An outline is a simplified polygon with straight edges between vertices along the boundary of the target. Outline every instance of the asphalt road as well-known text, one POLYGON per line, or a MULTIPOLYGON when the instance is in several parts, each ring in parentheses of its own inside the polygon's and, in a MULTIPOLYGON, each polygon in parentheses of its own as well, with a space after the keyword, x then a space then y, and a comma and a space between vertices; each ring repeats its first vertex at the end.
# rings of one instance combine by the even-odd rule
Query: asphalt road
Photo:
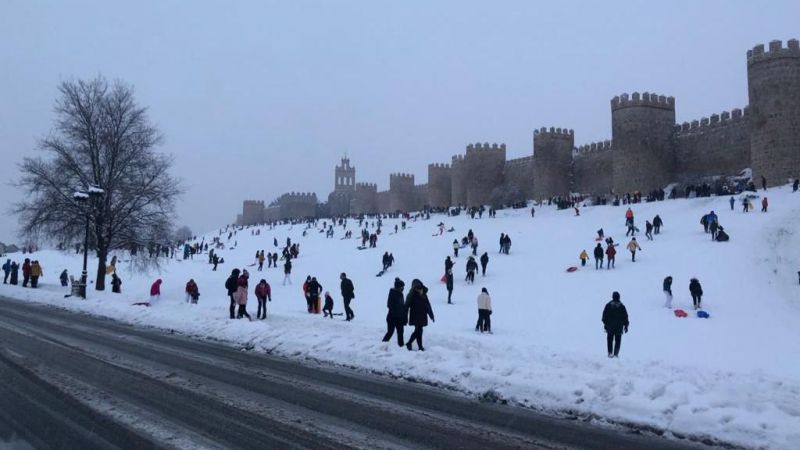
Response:
POLYGON ((531 410, 469 399, 427 386, 335 368, 306 364, 206 341, 173 335, 165 331, 137 328, 111 320, 0 298, 0 449, 10 430, 29 448, 91 449, 98 448, 223 448, 227 449, 308 448, 402 448, 483 449, 528 448, 563 449, 645 449, 710 448, 685 441, 672 440, 615 427, 606 427, 542 415, 531 410))

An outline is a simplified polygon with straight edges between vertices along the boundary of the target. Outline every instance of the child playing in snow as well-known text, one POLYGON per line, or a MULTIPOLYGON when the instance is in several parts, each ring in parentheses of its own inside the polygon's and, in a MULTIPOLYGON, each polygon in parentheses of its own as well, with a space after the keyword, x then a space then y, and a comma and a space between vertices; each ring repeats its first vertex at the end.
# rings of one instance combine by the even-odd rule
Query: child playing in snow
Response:
POLYGON ((581 261, 581 266, 585 266, 588 258, 588 254, 585 249, 580 253, 579 258, 581 261))
POLYGON ((325 301, 324 306, 322 310, 324 314, 324 317, 328 317, 332 319, 334 314, 332 312, 334 304, 334 301, 329 291, 325 291, 325 301))

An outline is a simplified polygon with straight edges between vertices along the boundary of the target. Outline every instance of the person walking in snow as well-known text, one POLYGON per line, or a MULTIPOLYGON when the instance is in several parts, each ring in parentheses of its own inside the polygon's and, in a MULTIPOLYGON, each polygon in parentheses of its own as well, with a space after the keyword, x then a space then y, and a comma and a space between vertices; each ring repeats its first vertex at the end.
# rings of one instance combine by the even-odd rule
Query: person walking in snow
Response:
POLYGON ((67 270, 68 269, 64 269, 60 275, 59 280, 60 278, 61 285, 62 287, 66 287, 68 286, 69 276, 67 270))
POLYGON ((654 233, 656 235, 660 233, 660 229, 663 225, 663 222, 659 215, 656 215, 653 220, 652 225, 653 225, 654 233))
POLYGON ((470 256, 466 264, 466 271, 467 273, 465 281, 473 285, 474 281, 475 273, 478 269, 478 265, 475 260, 474 257, 470 256))
POLYGON ((580 253, 579 257, 581 264, 582 267, 586 265, 586 261, 588 260, 588 254, 585 249, 580 253))
POLYGON ((765 177, 765 176, 762 175, 761 178, 761 182, 763 190, 766 191, 767 189, 767 181, 765 177))
POLYGON ((262 271, 264 262, 266 258, 263 250, 262 249, 259 253, 258 251, 258 271, 262 271))
POLYGON ((689 290, 693 301, 693 306, 695 310, 702 308, 702 299, 703 291, 700 283, 697 278, 690 278, 689 290))
POLYGON ((800 179, 798 179, 796 178, 793 183, 792 187, 792 191, 793 193, 798 191, 798 189, 800 186, 800 179))
POLYGON ((387 314, 386 318, 387 326, 387 331, 382 340, 384 342, 388 342, 396 331, 397 336, 397 343, 401 348, 404 344, 404 327, 407 323, 407 312, 403 295, 404 283, 400 278, 395 278, 393 288, 390 289, 387 300, 387 314))
POLYGON ((409 340, 406 344, 406 348, 411 352, 413 343, 416 339, 419 351, 424 351, 423 342, 423 330, 428 324, 428 317, 430 317, 431 321, 435 322, 434 314, 427 295, 428 289, 419 279, 414 279, 410 290, 406 298, 405 306, 409 317, 408 323, 415 328, 409 340))
POLYGON ((716 240, 717 233, 720 227, 718 222, 716 220, 712 222, 711 222, 709 226, 709 230, 711 234, 711 240, 714 241, 716 240))
POLYGON ((112 293, 121 293, 121 286, 122 282, 115 270, 112 274, 112 278, 111 282, 112 288, 112 293))
POLYGON ((487 266, 489 261, 488 252, 484 252, 484 253, 480 258, 481 268, 482 272, 482 276, 485 276, 487 266))
POLYGON ((8 280, 11 270, 11 260, 7 258, 7 261, 3 264, 2 269, 4 273, 4 279, 3 284, 8 284, 8 280))
POLYGON ((665 307, 671 309, 672 307, 672 301, 673 297, 671 287, 673 280, 671 276, 667 276, 663 281, 663 291, 665 295, 665 307))
POLYGON ((160 288, 162 283, 162 279, 158 279, 151 285, 150 294, 150 298, 149 305, 152 305, 160 299, 160 288))
POLYGON ((254 292, 258 302, 257 315, 257 319, 261 320, 266 319, 267 309, 267 301, 271 301, 271 288, 265 279, 261 279, 257 285, 254 292))
POLYGON ((621 340, 622 334, 628 332, 629 320, 627 310, 620 300, 620 294, 616 291, 612 293, 612 300, 606 304, 603 311, 602 320, 607 337, 607 349, 609 358, 618 357, 621 345, 621 340))
POLYGON ((354 317, 354 313, 350 306, 350 302, 355 298, 354 290, 354 286, 352 282, 346 275, 343 271, 340 275, 340 279, 341 281, 340 286, 346 316, 345 321, 351 321, 354 317))
POLYGON ((385 272, 389 267, 390 266, 389 255, 388 251, 386 251, 383 256, 382 259, 382 263, 383 267, 382 271, 385 272))
POLYGON ((194 279, 190 279, 187 283, 185 287, 185 302, 188 303, 196 304, 199 298, 199 289, 194 279))
POLYGON ((230 302, 229 311, 230 319, 235 319, 235 313, 236 303, 235 294, 237 290, 237 284, 240 273, 241 273, 239 269, 233 269, 230 276, 227 279, 225 283, 225 287, 227 291, 230 302))
POLYGON ((452 294, 454 286, 454 277, 452 267, 445 273, 446 288, 448 292, 448 304, 452 304, 452 294))
POLYGON ((454 239, 452 246, 454 254, 454 257, 457 258, 458 256, 459 247, 459 243, 457 239, 454 239))
POLYGON ((652 233, 653 229, 653 225, 650 221, 646 220, 645 227, 646 227, 646 231, 645 235, 647 239, 652 241, 653 239, 652 233))
POLYGON ((634 223, 634 215, 630 207, 626 209, 625 216, 626 222, 625 220, 626 227, 632 227, 634 223))
POLYGON ((473 256, 477 256, 478 240, 479 239, 475 236, 474 235, 471 239, 471 243, 472 253, 473 256))
POLYGON ((475 330, 482 333, 486 332, 491 334, 491 320, 490 318, 492 311, 491 299, 486 288, 484 286, 477 299, 478 309, 478 319, 475 330))
POLYGON ((607 262, 607 266, 606 264, 607 269, 609 269, 613 267, 615 267, 615 258, 616 252, 615 245, 613 244, 609 244, 606 250, 607 262))
POLYGON ((284 287, 287 283, 290 285, 292 284, 291 279, 292 264, 290 259, 286 259, 286 261, 284 264, 284 276, 283 283, 284 287))
POLYGON ((595 266, 596 270, 602 268, 603 266, 604 252, 601 243, 598 242, 595 247, 593 251, 593 253, 595 261, 595 266))
POLYGON ((730 208, 732 212, 734 210, 735 200, 733 196, 731 196, 729 200, 730 208))
POLYGON ((248 298, 248 292, 247 292, 249 277, 247 270, 243 270, 237 281, 237 289, 235 295, 238 306, 237 318, 240 319, 244 317, 247 317, 249 321, 253 321, 251 317, 248 313, 246 309, 248 298))
POLYGON ((761 212, 767 213, 768 203, 768 198, 764 196, 761 202, 762 206, 761 212))
POLYGON ((632 262, 635 262, 635 255, 637 250, 641 250, 641 248, 635 238, 634 236, 629 243, 627 245, 627 249, 631 252, 632 256, 632 262))

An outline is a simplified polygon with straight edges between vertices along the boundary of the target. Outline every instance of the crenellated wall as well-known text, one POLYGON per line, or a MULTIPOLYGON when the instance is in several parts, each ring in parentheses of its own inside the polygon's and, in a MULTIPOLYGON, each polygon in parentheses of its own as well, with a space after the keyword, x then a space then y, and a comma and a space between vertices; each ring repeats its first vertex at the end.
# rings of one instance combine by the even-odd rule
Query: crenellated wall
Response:
POLYGON ((503 185, 504 180, 504 170, 506 158, 506 144, 475 143, 467 146, 464 160, 465 170, 463 182, 466 186, 466 206, 470 207, 490 204, 493 188, 503 185))
POLYGON ((514 193, 514 201, 519 201, 527 199, 534 198, 534 165, 533 156, 528 156, 510 160, 505 163, 505 185, 506 191, 514 193))
POLYGON ((727 111, 675 126, 676 140, 676 181, 692 183, 710 175, 737 175, 750 164, 750 115, 747 108, 727 111))
POLYGON ((350 207, 350 213, 359 215, 364 214, 374 214, 378 212, 377 191, 377 185, 373 183, 356 183, 355 190, 350 207))
POLYGON ((293 192, 284 194, 280 197, 279 201, 280 213, 281 219, 296 218, 301 218, 316 217, 317 211, 317 197, 315 193, 297 193, 293 192))
POLYGON ((572 170, 574 183, 573 190, 578 193, 589 195, 603 195, 608 194, 612 191, 613 183, 613 164, 612 143, 610 139, 585 145, 579 146, 573 154, 572 170))
POLYGON ((450 206, 452 195, 452 173, 450 165, 446 164, 435 164, 428 164, 428 181, 427 196, 425 203, 431 207, 437 208, 450 206))
POLYGON ((239 224, 242 225, 250 225, 259 224, 264 222, 264 216, 265 202, 263 201, 247 200, 243 202, 243 208, 239 224))
POLYGON ((467 167, 466 167, 464 155, 454 155, 451 160, 451 205, 465 205, 467 201, 467 167))

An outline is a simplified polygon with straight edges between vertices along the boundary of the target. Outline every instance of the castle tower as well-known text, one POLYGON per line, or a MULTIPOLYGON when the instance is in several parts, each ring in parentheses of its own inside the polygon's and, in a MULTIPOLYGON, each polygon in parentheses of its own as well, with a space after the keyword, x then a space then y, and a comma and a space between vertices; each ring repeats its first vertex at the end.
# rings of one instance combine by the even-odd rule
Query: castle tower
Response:
POLYGON ((781 41, 770 41, 767 52, 761 44, 747 52, 748 89, 751 120, 751 164, 754 180, 759 186, 761 176, 765 176, 769 185, 785 184, 789 178, 797 178, 800 174, 800 45, 795 38, 786 42, 788 47, 784 48, 781 41))
POLYGON ((428 164, 428 185, 427 198, 424 203, 433 208, 443 208, 451 205, 452 189, 452 178, 450 165, 444 164, 428 164))
POLYGON ((574 145, 574 130, 550 127, 549 131, 543 127, 538 130, 534 130, 533 141, 533 184, 534 198, 543 199, 555 196, 567 196, 571 191, 571 171, 572 153, 574 145))
POLYGON ((346 156, 341 159, 341 164, 335 167, 335 187, 334 192, 349 192, 351 193, 355 191, 355 186, 356 182, 355 175, 355 167, 350 166, 350 160, 346 156))
POLYGON ((466 190, 466 206, 470 207, 490 204, 493 190, 504 185, 504 173, 506 158, 506 144, 475 143, 467 146, 464 161, 462 188, 466 190))
POLYGON ((673 136, 675 125, 675 102, 673 97, 660 96, 655 94, 634 92, 630 97, 626 93, 611 99, 612 120, 613 172, 613 188, 618 194, 637 191, 646 193, 652 190, 663 188, 673 180, 675 168, 675 158, 673 146, 673 136))
POLYGON ((451 205, 455 206, 460 205, 465 205, 467 201, 467 197, 466 164, 465 165, 464 155, 454 155, 451 160, 451 205))
POLYGON ((389 204, 389 212, 407 212, 413 210, 415 194, 414 179, 414 174, 394 173, 390 175, 389 204))

